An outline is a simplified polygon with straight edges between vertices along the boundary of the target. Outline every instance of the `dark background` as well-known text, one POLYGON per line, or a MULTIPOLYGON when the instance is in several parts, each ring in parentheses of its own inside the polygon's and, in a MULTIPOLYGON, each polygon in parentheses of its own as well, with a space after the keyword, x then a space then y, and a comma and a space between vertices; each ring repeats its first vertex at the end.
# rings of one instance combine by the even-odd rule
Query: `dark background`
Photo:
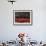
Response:
POLYGON ((30 12, 15 12, 15 18, 30 18, 30 12))

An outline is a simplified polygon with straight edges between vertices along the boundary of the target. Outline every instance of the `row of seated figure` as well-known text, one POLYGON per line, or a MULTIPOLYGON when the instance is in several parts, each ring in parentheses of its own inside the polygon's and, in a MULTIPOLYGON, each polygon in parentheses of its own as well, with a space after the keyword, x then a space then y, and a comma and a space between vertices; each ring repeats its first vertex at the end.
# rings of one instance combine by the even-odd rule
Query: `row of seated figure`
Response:
MULTIPOLYGON (((19 33, 18 37, 19 37, 20 40, 18 42, 16 41, 12 41, 12 40, 8 42, 7 40, 7 43, 3 42, 0 44, 0 46, 13 46, 11 45, 16 46, 35 46, 36 45, 37 46, 37 45, 39 43, 37 41, 33 40, 25 43, 24 39, 25 33, 19 33)), ((46 44, 42 44, 42 40, 39 44, 41 45, 38 45, 39 46, 46 46, 46 44)))

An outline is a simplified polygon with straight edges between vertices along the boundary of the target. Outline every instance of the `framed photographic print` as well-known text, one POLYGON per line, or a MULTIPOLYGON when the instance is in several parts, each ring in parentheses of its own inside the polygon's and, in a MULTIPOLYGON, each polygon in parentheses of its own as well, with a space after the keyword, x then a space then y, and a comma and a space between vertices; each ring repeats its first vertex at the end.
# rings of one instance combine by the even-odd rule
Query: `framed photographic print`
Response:
POLYGON ((13 24, 32 24, 32 10, 13 10, 13 24))

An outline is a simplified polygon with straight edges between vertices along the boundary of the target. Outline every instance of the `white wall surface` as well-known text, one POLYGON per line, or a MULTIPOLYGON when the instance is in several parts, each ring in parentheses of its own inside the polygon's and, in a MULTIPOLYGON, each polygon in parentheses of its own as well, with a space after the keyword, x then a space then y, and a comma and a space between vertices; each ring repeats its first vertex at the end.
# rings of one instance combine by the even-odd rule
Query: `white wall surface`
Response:
POLYGON ((46 39, 46 0, 17 0, 13 5, 9 2, 6 0, 0 0, 0 41, 3 40, 15 40, 15 38, 16 38, 18 33, 20 32, 24 32, 30 34, 32 39, 34 40, 41 41, 41 40, 45 41, 46 39), (16 10, 14 9, 19 10, 33 10, 33 22, 32 26, 14 26, 13 23, 13 9, 16 10))

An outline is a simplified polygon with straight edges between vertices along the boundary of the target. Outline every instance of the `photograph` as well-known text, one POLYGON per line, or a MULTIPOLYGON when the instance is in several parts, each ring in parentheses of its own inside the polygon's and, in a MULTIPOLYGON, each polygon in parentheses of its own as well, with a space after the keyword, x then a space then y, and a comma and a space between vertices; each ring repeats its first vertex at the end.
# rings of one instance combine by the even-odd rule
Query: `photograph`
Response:
POLYGON ((0 46, 46 46, 46 0, 0 0, 0 46))
POLYGON ((32 10, 13 10, 13 24, 32 24, 32 10))

